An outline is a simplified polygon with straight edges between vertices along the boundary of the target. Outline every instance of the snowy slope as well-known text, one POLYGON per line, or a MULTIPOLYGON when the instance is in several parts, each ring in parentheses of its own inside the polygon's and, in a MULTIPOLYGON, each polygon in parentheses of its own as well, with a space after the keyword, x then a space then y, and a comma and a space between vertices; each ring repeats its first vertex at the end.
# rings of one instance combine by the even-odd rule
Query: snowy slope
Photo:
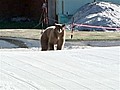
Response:
POLYGON ((120 47, 105 47, 107 48, 101 47, 103 48, 99 48, 79 49, 67 50, 55 51, 51 51, 43 52, 36 50, 35 51, 27 49, 23 49, 19 50, 15 49, 13 50, 9 50, 1 49, 0 52, 0 90, 119 90, 119 74, 120 68, 119 70, 120 51, 120 47))
MULTIPOLYGON (((89 3, 85 5, 78 9, 76 13, 73 15, 74 19, 74 23, 83 24, 93 25, 98 26, 103 26, 116 27, 120 27, 120 7, 119 3, 117 6, 117 4, 113 4, 109 2, 92 2, 94 3, 89 3)), ((71 24, 72 20, 72 18, 70 21, 71 24)))

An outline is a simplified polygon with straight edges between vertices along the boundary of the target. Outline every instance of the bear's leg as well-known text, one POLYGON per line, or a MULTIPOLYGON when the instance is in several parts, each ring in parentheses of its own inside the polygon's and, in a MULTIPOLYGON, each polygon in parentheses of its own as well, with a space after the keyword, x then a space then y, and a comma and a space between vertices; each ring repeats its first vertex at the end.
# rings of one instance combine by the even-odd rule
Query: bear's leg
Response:
POLYGON ((41 51, 47 51, 49 49, 46 47, 42 47, 41 51))
POLYGON ((61 50, 62 49, 62 45, 57 44, 57 50, 61 50))
POLYGON ((65 39, 62 39, 58 41, 57 46, 57 50, 61 50, 63 46, 64 40, 65 39))
POLYGON ((48 48, 49 46, 49 50, 54 50, 54 44, 49 44, 48 48))
POLYGON ((43 41, 45 42, 41 42, 41 49, 42 47, 41 51, 47 51, 48 49, 48 42, 46 41, 47 42, 43 41))

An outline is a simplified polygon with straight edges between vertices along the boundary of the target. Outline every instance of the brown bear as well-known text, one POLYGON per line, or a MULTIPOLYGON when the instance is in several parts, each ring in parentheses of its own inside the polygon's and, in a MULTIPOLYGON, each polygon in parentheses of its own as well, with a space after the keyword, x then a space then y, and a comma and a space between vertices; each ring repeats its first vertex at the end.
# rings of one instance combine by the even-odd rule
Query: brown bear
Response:
POLYGON ((54 46, 56 43, 57 47, 57 48, 55 49, 60 50, 63 48, 65 40, 65 31, 63 27, 66 25, 60 24, 55 24, 55 26, 51 26, 47 28, 46 28, 41 37, 41 47, 42 49, 40 50, 45 51, 50 50, 54 50, 54 46))

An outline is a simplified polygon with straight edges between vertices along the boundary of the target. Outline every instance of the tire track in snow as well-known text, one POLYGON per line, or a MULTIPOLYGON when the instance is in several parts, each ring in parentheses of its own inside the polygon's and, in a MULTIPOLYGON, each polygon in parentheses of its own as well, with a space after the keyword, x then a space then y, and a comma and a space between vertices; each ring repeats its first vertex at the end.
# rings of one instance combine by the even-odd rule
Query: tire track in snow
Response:
POLYGON ((53 59, 54 59, 54 58, 53 57, 53 59))
MULTIPOLYGON (((72 82, 80 86, 84 87, 85 90, 90 90, 91 90, 91 89, 87 87, 76 82, 75 81, 64 78, 61 77, 48 71, 44 70, 29 64, 21 61, 19 59, 19 61, 27 65, 27 64, 35 68, 37 68, 48 73, 58 77, 64 80, 67 80, 72 82), (87 89, 85 89, 85 88, 86 88, 87 89)), ((11 66, 19 69, 26 72, 31 74, 37 77, 39 76, 37 76, 27 71, 22 69, 9 64, 10 63, 7 63, 3 61, 5 63, 11 66)), ((52 82, 54 84, 64 89, 65 90, 67 90, 61 86, 57 84, 52 82)), ((52 81, 46 80, 50 82, 52 81)), ((16 59, 17 60, 18 62, 18 59, 16 59)), ((12 58, 11 56, 10 58, 12 58)), ((42 79, 43 78, 41 78, 41 79, 42 79)), ((40 77, 39 77, 39 78, 40 78, 40 77)))
MULTIPOLYGON (((108 71, 106 72, 110 74, 112 73, 110 72, 112 72, 108 66, 111 66, 108 64, 109 65, 105 65, 107 64, 103 65, 104 63, 92 61, 93 60, 86 61, 85 59, 81 59, 80 61, 79 59, 80 63, 75 63, 77 64, 81 64, 83 67, 83 65, 91 67, 96 66, 96 70, 99 69, 104 72, 108 71), (82 62, 81 63, 81 61, 82 61, 82 62)), ((73 56, 75 62, 75 59, 79 58, 75 56, 73 56)), ((114 73, 114 75, 113 76, 119 75, 117 74, 119 73, 114 73)), ((78 67, 76 66, 78 69, 79 67, 78 65, 78 67)), ((117 80, 111 79, 115 81, 117 80)), ((73 66, 75 66, 74 64, 73 66)))
MULTIPOLYGON (((77 67, 75 65, 71 65, 72 64, 64 63, 67 66, 67 65, 75 68, 79 68, 79 67, 77 67)), ((97 73, 91 72, 89 70, 84 69, 83 67, 82 69, 86 70, 87 72, 95 74, 95 75, 100 76, 99 74, 96 74, 97 73)), ((45 64, 49 65, 49 66, 52 66, 52 65, 51 65, 45 62, 45 64)), ((112 81, 116 81, 117 80, 111 79, 112 81)), ((72 59, 74 59, 75 60, 76 58, 74 58, 72 57, 72 59)), ((42 58, 45 61, 45 59, 44 58, 42 58)), ((42 61, 36 60, 40 62, 42 61)), ((101 77, 104 77, 105 78, 104 76, 101 76, 101 77)), ((42 63, 44 63, 43 61, 42 63)), ((54 68, 55 66, 53 66, 54 68)), ((58 62, 61 63, 61 62, 58 62)), ((58 67, 58 68, 60 68, 58 67)), ((54 64, 55 65, 55 64, 54 64)), ((57 66, 57 65, 56 65, 57 66)), ((59 65, 58 65, 59 66, 59 65)), ((63 69, 62 69, 63 70, 63 69)), ((69 71, 68 71, 69 72, 69 71)))
MULTIPOLYGON (((105 86, 105 85, 99 82, 96 83, 98 83, 105 86)), ((109 87, 110 88, 114 90, 113 88, 109 87)), ((107 87, 108 87, 108 86, 107 85, 107 87)))
MULTIPOLYGON (((86 64, 86 67, 88 65, 88 66, 92 66, 93 67, 93 66, 97 66, 95 68, 97 68, 100 67, 102 71, 106 72, 106 68, 105 67, 103 67, 103 65, 104 63, 101 63, 102 64, 101 66, 99 64, 98 62, 92 61, 91 60, 88 60, 86 61, 85 59, 82 58, 82 59, 78 59, 78 58, 81 58, 79 56, 76 55, 76 56, 74 56, 72 57, 72 60, 74 63, 72 63, 71 64, 69 63, 69 64, 68 63, 65 63, 68 64, 69 66, 76 67, 76 68, 81 68, 81 67, 79 67, 79 65, 76 64, 81 64, 84 67, 82 63, 84 63, 84 66, 86 64), (76 60, 79 60, 80 61, 80 63, 78 62, 75 63, 76 60), (83 61, 81 62, 81 60, 83 61), (91 62, 93 62, 91 63, 91 62), (82 59, 83 59, 83 60, 82 59), (102 66, 102 67, 101 66, 102 66)), ((87 55, 87 57, 90 56, 89 58, 94 57, 94 56, 91 55, 87 55)), ((107 72, 109 72, 109 74, 111 74, 111 71, 108 70, 107 68, 107 72)), ((94 73, 95 74, 94 72, 91 72, 88 69, 87 72, 94 73)), ((117 81, 111 78, 111 80, 113 80, 113 81, 117 81)), ((102 77, 105 77, 102 75, 102 77)), ((84 69, 85 71, 86 69, 84 69)), ((100 59, 100 57, 99 58, 100 59)), ((93 58, 92 58, 93 59, 93 58)), ((71 61, 71 60, 70 60, 71 61)), ((113 60, 114 61, 114 60, 113 60)), ((117 74, 116 74, 117 75, 117 74)), ((100 76, 100 75, 99 75, 100 76)))
MULTIPOLYGON (((109 88, 113 89, 113 90, 115 89, 107 85, 101 84, 103 83, 98 82, 100 84, 109 88)), ((99 74, 93 73, 95 72, 90 72, 88 69, 87 72, 92 73, 98 76, 100 76, 99 74)), ((118 82, 116 80, 112 79, 110 80, 113 81, 118 82)), ((100 77, 103 77, 105 80, 105 77, 103 76, 100 77)), ((71 66, 72 65, 66 64, 67 65, 71 66)), ((72 67, 74 67, 73 65, 72 67)), ((84 70, 86 70, 85 68, 84 70)), ((94 81, 96 82, 98 81, 94 81)), ((73 59, 73 58, 72 57, 72 59, 73 59)), ((82 69, 83 69, 83 68, 82 67, 82 69)))
MULTIPOLYGON (((99 82, 98 83, 104 86, 106 86, 106 85, 103 84, 99 82)), ((108 86, 106 87, 109 87, 109 88, 114 89, 112 88, 108 86)), ((88 72, 89 72, 89 71, 88 70, 88 72)), ((96 80, 96 82, 97 82, 97 81, 96 80)))
POLYGON ((29 90, 30 88, 31 87, 31 90, 35 90, 36 89, 32 87, 28 85, 27 84, 15 79, 15 78, 12 77, 8 75, 1 72, 1 69, 0 71, 0 77, 1 75, 0 84, 0 90, 29 90))
MULTIPOLYGON (((33 75, 34 76, 44 80, 53 84, 59 87, 63 90, 67 90, 65 88, 59 85, 48 80, 46 80, 35 75, 29 72, 24 70, 24 69, 19 68, 12 65, 3 61, 2 62, 10 66, 18 69, 28 73, 33 75)), ((23 82, 28 84, 34 87, 38 90, 42 90, 38 88, 29 82, 21 79, 18 77, 11 75, 13 74, 8 74, 10 76, 21 81, 23 81, 23 82)), ((6 74, 8 73, 4 73, 6 74)), ((2 70, 2 69, 1 68, 1 70, 2 70)), ((13 73, 13 72, 12 71, 12 73, 13 73)))
POLYGON ((1 71, 1 73, 3 73, 7 75, 16 79, 17 80, 27 84, 30 86, 33 86, 31 87, 35 88, 35 90, 40 90, 42 89, 38 88, 30 83, 18 77, 13 75, 2 69, 0 69, 1 71))
MULTIPOLYGON (((92 73, 98 76, 100 76, 104 78, 105 80, 105 77, 101 75, 97 74, 93 72, 88 71, 90 70, 84 69, 85 70, 90 73, 92 73)), ((107 85, 105 85, 101 83, 96 81, 98 83, 102 85, 112 89, 115 90, 115 89, 107 85)), ((65 64, 73 67, 75 67, 79 65, 76 65, 76 66, 72 64, 73 65, 71 65, 67 63, 65 64)), ((112 81, 119 82, 113 79, 109 79, 112 81)), ((74 57, 74 60, 72 56, 72 58, 74 61, 75 59, 74 57)), ((77 57, 76 58, 78 61, 77 57)), ((79 64, 80 64, 80 63, 79 62, 79 64)), ((84 67, 84 66, 83 65, 83 67, 84 67)), ((78 68, 79 68, 80 67, 78 67, 78 68)), ((83 69, 83 68, 82 67, 82 69, 83 69)))

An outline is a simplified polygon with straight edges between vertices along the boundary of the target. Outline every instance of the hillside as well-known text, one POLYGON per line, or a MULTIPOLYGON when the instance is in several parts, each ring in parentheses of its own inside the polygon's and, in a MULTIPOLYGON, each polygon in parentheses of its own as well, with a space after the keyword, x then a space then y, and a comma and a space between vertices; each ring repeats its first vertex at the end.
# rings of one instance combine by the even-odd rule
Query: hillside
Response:
MULTIPOLYGON (((80 24, 84 24, 98 26, 112 27, 117 28, 115 27, 120 27, 120 5, 115 4, 108 2, 92 2, 94 3, 89 3, 79 8, 73 16, 72 18, 74 17, 74 23, 80 24)), ((85 27, 79 27, 79 29, 85 29, 85 27)), ((68 22, 71 23, 72 21, 72 19, 68 22)))

